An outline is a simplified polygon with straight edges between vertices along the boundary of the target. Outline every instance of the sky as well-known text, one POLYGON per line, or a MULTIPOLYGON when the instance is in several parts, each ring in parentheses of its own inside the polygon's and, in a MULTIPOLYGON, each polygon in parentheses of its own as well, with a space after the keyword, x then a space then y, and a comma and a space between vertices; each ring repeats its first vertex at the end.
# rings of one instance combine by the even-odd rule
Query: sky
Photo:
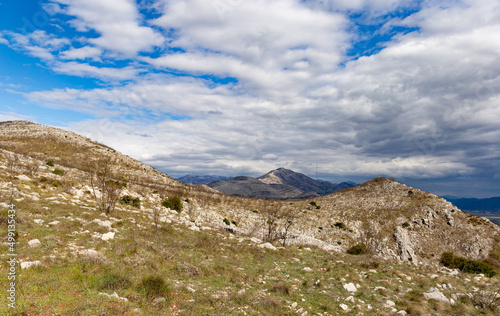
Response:
POLYGON ((351 180, 359 183, 379 176, 392 177, 403 183, 441 195, 482 198, 500 195, 500 0, 252 0, 50 0, 35 1, 0 0, 0 120, 28 120, 73 131, 110 146, 175 177, 186 175, 258 176, 281 166, 335 183, 351 180))

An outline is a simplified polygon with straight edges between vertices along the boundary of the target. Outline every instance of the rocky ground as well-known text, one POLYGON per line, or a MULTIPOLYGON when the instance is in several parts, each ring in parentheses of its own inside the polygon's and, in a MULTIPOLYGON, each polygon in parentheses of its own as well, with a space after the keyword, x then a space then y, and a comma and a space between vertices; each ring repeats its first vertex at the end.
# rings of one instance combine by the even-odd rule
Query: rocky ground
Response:
MULTIPOLYGON (((498 228, 486 220, 463 213, 447 202, 431 194, 408 187, 389 179, 376 179, 360 186, 317 199, 281 202, 227 197, 201 186, 185 186, 153 169, 84 139, 76 145, 66 142, 68 134, 62 133, 57 137, 64 146, 96 146, 94 155, 117 155, 113 163, 122 164, 127 184, 120 195, 139 199, 140 205, 118 204, 109 215, 99 210, 87 171, 78 168, 78 161, 66 162, 69 152, 63 158, 57 141, 28 155, 22 149, 29 138, 10 137, 4 128, 0 144, 19 153, 3 149, 0 167, 0 220, 3 241, 0 274, 7 276, 9 271, 8 212, 11 196, 16 213, 16 243, 13 248, 19 262, 16 283, 16 310, 8 308, 6 297, 0 300, 0 311, 12 314, 107 315, 117 314, 232 315, 497 315, 500 284, 498 276, 490 278, 480 274, 469 274, 443 267, 439 262, 442 252, 447 251, 472 259, 485 260, 493 264, 498 260, 498 228), (275 230, 283 229, 283 217, 293 222, 286 239, 265 240, 275 209, 280 211, 275 230), (162 206, 162 200, 173 195, 181 196, 183 209, 178 211, 162 206), (367 247, 367 252, 359 255, 346 254, 348 250, 361 243, 367 247)), ((3 277, 0 286, 8 289, 8 279, 3 277)))

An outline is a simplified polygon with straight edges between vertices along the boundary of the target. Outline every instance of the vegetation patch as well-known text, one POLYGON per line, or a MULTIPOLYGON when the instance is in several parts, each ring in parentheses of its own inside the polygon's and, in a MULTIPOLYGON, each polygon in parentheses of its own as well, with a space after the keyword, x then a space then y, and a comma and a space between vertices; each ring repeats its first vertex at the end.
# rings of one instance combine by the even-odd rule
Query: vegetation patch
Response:
POLYGON ((162 205, 167 208, 174 210, 180 213, 182 211, 183 207, 181 199, 177 196, 173 196, 163 200, 162 205))
POLYGON ((462 257, 454 256, 454 254, 450 252, 444 252, 440 262, 445 266, 449 268, 459 269, 464 272, 478 274, 483 274, 488 277, 494 277, 497 273, 492 266, 487 263, 479 261, 471 260, 462 257))
POLYGON ((361 243, 352 247, 347 250, 347 253, 353 255, 360 255, 368 253, 368 249, 365 244, 361 243))

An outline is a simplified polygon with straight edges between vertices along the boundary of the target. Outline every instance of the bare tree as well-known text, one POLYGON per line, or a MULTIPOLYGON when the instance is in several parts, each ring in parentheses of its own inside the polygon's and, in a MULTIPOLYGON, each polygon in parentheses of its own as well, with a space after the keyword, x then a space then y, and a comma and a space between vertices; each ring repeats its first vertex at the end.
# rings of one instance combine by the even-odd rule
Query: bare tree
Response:
POLYGON ((280 219, 281 205, 276 204, 264 201, 263 201, 261 205, 261 212, 263 224, 263 240, 269 242, 275 241, 278 237, 278 223, 280 219))
POLYGON ((104 158, 96 161, 87 167, 87 170, 89 174, 90 182, 95 200, 96 200, 98 207, 103 213, 109 214, 113 211, 123 189, 126 183, 117 180, 116 181, 112 171, 111 158, 104 158))
POLYGON ((289 232, 293 225, 295 225, 297 220, 298 220, 301 213, 296 209, 290 206, 289 206, 282 208, 280 216, 281 220, 281 226, 280 231, 279 238, 282 242, 283 247, 285 247, 289 232))

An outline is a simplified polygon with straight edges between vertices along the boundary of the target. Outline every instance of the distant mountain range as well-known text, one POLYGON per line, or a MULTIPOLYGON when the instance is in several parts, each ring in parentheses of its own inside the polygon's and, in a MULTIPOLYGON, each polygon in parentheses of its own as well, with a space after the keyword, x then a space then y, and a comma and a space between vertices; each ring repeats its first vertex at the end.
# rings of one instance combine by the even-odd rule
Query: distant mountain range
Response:
POLYGON ((207 183, 208 186, 225 194, 249 197, 272 199, 295 199, 317 197, 355 186, 356 184, 352 182, 343 182, 339 184, 334 184, 327 181, 317 181, 303 174, 284 168, 279 168, 257 178, 241 176, 230 179, 207 183))
POLYGON ((495 197, 482 199, 472 198, 461 198, 446 196, 443 197, 455 205, 460 209, 471 213, 494 214, 500 214, 500 197, 495 197))
POLYGON ((182 177, 176 179, 186 184, 207 184, 211 182, 218 181, 228 180, 232 178, 230 177, 221 176, 215 175, 208 175, 198 176, 189 174, 182 177))

